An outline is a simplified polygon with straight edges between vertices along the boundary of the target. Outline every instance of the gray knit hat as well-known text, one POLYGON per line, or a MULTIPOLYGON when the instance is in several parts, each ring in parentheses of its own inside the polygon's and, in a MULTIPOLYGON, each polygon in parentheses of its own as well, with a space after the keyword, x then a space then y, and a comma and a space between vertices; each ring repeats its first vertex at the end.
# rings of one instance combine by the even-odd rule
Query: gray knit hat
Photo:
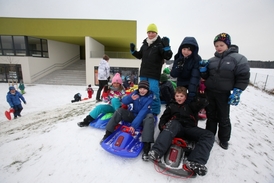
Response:
POLYGON ((143 88, 147 89, 148 91, 149 89, 149 82, 145 80, 141 81, 140 81, 138 85, 138 89, 143 88))

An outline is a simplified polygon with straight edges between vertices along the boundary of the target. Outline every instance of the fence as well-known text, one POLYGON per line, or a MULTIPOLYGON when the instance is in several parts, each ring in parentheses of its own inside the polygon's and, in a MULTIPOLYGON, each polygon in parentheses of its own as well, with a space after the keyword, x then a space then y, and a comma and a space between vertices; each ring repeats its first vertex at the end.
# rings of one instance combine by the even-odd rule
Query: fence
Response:
POLYGON ((274 94, 274 75, 263 74, 259 73, 251 72, 250 79, 250 84, 254 85, 254 86, 259 88, 270 93, 274 94))

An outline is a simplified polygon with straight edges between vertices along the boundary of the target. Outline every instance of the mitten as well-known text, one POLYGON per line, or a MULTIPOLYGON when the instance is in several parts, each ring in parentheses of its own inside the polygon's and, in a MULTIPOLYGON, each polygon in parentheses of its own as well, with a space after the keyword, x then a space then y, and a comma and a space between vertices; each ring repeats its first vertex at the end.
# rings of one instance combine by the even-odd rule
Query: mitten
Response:
POLYGON ((205 85, 205 81, 201 81, 199 87, 199 91, 200 93, 204 93, 206 86, 205 85))
POLYGON ((207 60, 201 60, 199 63, 200 67, 200 69, 199 67, 200 72, 206 72, 207 70, 208 64, 209 66, 209 61, 207 60))
POLYGON ((132 55, 135 51, 135 44, 134 43, 130 43, 130 51, 132 55))
POLYGON ((169 41, 170 43, 170 41, 168 37, 163 37, 162 39, 162 43, 164 47, 164 49, 163 47, 164 51, 169 51, 170 49, 169 41))
POLYGON ((233 91, 233 93, 229 96, 229 100, 228 104, 237 106, 240 100, 240 96, 242 92, 242 90, 237 88, 234 88, 233 91))

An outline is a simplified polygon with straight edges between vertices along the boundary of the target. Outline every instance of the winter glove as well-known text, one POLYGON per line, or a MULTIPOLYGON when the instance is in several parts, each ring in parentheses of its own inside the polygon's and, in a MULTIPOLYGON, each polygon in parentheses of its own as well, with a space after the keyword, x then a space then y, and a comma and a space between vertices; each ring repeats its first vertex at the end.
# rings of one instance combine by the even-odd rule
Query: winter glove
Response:
POLYGON ((170 43, 170 41, 168 37, 163 37, 162 39, 162 43, 164 47, 164 49, 163 47, 164 51, 169 51, 170 49, 169 41, 170 43))
POLYGON ((199 63, 200 67, 200 69, 199 67, 200 72, 206 72, 207 70, 208 64, 209 66, 209 61, 207 60, 201 60, 199 63))
POLYGON ((24 104, 27 104, 25 101, 24 104))
POLYGON ((107 79, 108 83, 110 80, 110 75, 107 79))
POLYGON ((242 90, 237 88, 234 88, 233 91, 233 93, 229 96, 229 100, 228 104, 237 106, 240 100, 240 96, 242 92, 242 90))
POLYGON ((134 43, 130 43, 130 51, 132 55, 135 51, 135 44, 134 43))

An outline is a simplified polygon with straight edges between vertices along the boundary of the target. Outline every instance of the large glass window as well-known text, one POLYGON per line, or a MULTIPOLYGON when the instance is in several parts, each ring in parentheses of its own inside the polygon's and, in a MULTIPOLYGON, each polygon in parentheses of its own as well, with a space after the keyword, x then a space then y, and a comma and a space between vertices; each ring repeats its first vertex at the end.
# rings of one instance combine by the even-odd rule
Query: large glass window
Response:
POLYGON ((9 56, 14 55, 14 51, 13 46, 12 36, 1 36, 2 49, 3 55, 7 55, 9 56))
POLYGON ((44 57, 48 57, 48 46, 47 41, 48 40, 31 37, 21 36, 0 36, 0 55, 11 56, 25 56, 44 57))
POLYGON ((26 50, 25 37, 23 36, 13 36, 14 44, 15 49, 17 57, 18 56, 25 56, 26 54, 26 50))

